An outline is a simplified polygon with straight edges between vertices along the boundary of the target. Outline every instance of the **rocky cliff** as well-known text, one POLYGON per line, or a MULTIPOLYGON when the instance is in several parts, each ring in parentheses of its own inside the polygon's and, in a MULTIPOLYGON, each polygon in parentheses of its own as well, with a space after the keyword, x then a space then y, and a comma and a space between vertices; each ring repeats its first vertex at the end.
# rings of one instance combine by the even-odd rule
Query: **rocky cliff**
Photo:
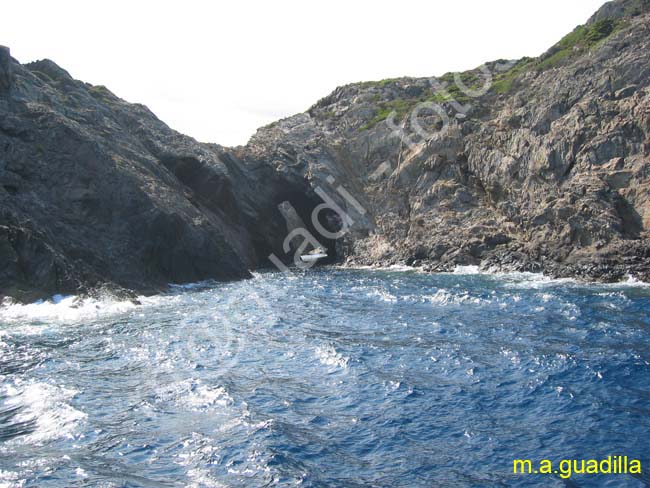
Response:
POLYGON ((169 284, 207 279, 229 279, 250 277, 249 270, 267 263, 270 252, 282 253, 281 245, 286 233, 286 222, 276 205, 291 196, 308 194, 304 182, 285 182, 271 166, 237 159, 233 152, 216 145, 201 144, 168 128, 144 106, 126 103, 101 86, 92 86, 76 80, 50 60, 21 65, 10 57, 8 48, 0 48, 0 295, 29 299, 59 293, 88 292, 98 287, 155 291, 169 284))
POLYGON ((650 248, 648 238, 650 218, 650 2, 625 0, 606 3, 595 15, 538 58, 493 62, 471 71, 421 79, 403 78, 345 85, 317 103, 309 111, 258 130, 247 148, 272 162, 279 171, 301 172, 314 186, 331 187, 325 179, 333 175, 367 210, 363 216, 332 188, 331 195, 349 213, 354 223, 339 246, 349 264, 413 264, 432 270, 448 270, 458 265, 479 265, 487 269, 543 271, 556 276, 576 276, 588 279, 617 280, 630 275, 646 280, 650 279, 650 248))
POLYGON ((353 264, 410 264, 436 271, 470 263, 493 269, 544 271, 552 275, 614 280, 630 275, 650 280, 650 186, 650 9, 648 0, 617 0, 602 7, 595 15, 538 58, 492 62, 471 71, 428 78, 403 78, 353 84, 338 88, 307 111, 258 130, 246 147, 231 148, 199 143, 170 129, 145 107, 124 102, 103 87, 80 82, 49 60, 21 65, 0 47, 0 294, 26 299, 58 293, 77 292, 104 286, 154 292, 171 282, 243 278, 254 268, 268 265, 272 253, 285 263, 294 259, 284 246, 288 231, 303 224, 337 260, 353 264), (328 203, 316 222, 310 217, 324 198, 328 203))

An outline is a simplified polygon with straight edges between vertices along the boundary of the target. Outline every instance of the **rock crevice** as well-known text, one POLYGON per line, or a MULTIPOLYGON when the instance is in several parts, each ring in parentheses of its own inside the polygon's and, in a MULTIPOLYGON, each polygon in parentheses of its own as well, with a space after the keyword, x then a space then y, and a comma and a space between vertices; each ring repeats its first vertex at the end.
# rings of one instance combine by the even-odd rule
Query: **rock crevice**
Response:
POLYGON ((270 253, 289 264, 294 258, 284 250, 287 235, 300 219, 335 259, 351 264, 378 265, 409 264, 433 271, 449 270, 458 265, 479 265, 487 269, 534 271, 588 279, 617 280, 629 275, 650 281, 650 6, 647 0, 614 0, 541 56, 510 62, 500 60, 467 72, 426 78, 404 78, 351 84, 338 88, 305 112, 260 128, 246 146, 232 148, 200 143, 169 128, 144 106, 123 101, 104 87, 79 82, 49 59, 21 65, 0 46, 0 295, 28 299, 59 293, 80 293, 100 286, 155 292, 171 282, 247 278, 252 269, 270 265, 270 253), (331 234, 350 221, 349 230, 342 238, 322 238, 310 215, 326 199, 343 212, 324 210, 321 223, 331 234), (486 71, 493 77, 489 90, 484 90, 486 71))

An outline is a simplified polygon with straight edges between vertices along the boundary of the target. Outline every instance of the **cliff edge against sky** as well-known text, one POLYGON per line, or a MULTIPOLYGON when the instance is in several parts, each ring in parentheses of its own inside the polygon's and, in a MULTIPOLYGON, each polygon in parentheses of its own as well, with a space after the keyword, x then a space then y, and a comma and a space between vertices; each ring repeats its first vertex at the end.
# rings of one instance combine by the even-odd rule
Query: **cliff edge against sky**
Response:
MULTIPOLYGON (((615 281, 629 275, 650 281, 650 186, 650 9, 648 0, 618 0, 604 5, 594 16, 538 58, 493 62, 469 72, 426 78, 402 78, 342 86, 304 112, 259 129, 247 146, 234 148, 199 143, 170 129, 142 105, 125 103, 105 88, 80 82, 49 60, 20 65, 5 48, 0 49, 0 295, 29 299, 60 293, 76 293, 103 286, 148 291, 162 290, 167 283, 248 277, 251 269, 268 265, 271 252, 287 263, 294 258, 282 248, 289 231, 301 222, 318 237, 310 212, 322 201, 317 189, 325 190, 350 219, 350 231, 338 239, 320 239, 336 260, 361 264, 414 264, 430 270, 448 270, 457 265, 474 264, 493 269, 543 271, 553 275, 615 281), (280 205, 286 201, 296 210, 293 220, 280 205), (340 188, 353 196, 358 205, 352 205, 340 188)), ((324 215, 326 228, 336 231, 337 215, 324 215)))

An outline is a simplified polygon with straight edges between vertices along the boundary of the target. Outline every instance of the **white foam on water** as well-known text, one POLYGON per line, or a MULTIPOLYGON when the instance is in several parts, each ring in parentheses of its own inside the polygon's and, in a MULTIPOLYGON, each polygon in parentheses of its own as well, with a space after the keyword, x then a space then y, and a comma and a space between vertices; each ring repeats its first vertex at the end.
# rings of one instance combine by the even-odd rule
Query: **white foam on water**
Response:
POLYGON ((493 269, 481 269, 477 266, 471 265, 469 266, 458 266, 453 270, 451 274, 467 275, 483 275, 497 278, 507 281, 506 285, 517 288, 525 288, 540 289, 550 287, 557 285, 567 285, 594 286, 606 288, 618 288, 635 287, 646 288, 650 287, 650 283, 642 281, 628 274, 625 280, 611 283, 602 283, 594 281, 583 282, 573 278, 552 278, 542 273, 528 272, 506 272, 493 269))
POLYGON ((604 291, 596 294, 599 295, 597 296, 619 300, 625 302, 631 302, 630 298, 627 297, 623 291, 619 290, 615 291, 604 291))
POLYGON ((608 288, 650 288, 650 282, 645 282, 638 279, 630 275, 627 275, 625 280, 623 281, 602 284, 601 286, 608 288))
POLYGON ((403 264, 395 264, 387 266, 375 265, 342 265, 334 265, 328 266, 333 269, 350 270, 359 270, 380 271, 403 272, 422 272, 422 268, 418 267, 410 266, 403 264))
POLYGON ((0 488, 22 488, 25 484, 25 480, 21 478, 20 474, 16 472, 6 471, 0 469, 0 488))
POLYGON ((449 273, 438 273, 441 274, 470 275, 479 275, 496 278, 508 282, 507 285, 519 288, 539 288, 558 284, 575 283, 580 283, 572 278, 552 278, 542 273, 533 272, 501 271, 492 268, 482 269, 476 265, 459 266, 455 267, 453 271, 449 273))
POLYGON ((398 390, 401 386, 402 385, 401 381, 397 380, 387 380, 389 381, 384 381, 384 385, 385 389, 389 392, 393 392, 398 390))
POLYGON ((381 268, 382 269, 390 271, 404 272, 415 271, 416 271, 420 268, 418 268, 411 266, 400 264, 395 264, 387 267, 381 268))
POLYGON ((198 385, 188 396, 184 398, 183 403, 193 409, 202 409, 211 408, 217 406, 226 407, 234 402, 223 387, 211 387, 204 385, 198 385))
POLYGON ((200 379, 186 379, 165 386, 158 389, 157 398, 166 402, 172 402, 183 408, 194 411, 201 411, 215 409, 223 410, 227 409, 233 405, 233 400, 225 389, 220 386, 213 386, 205 385, 200 379))
POLYGON ((75 439, 75 434, 79 424, 86 418, 86 414, 72 407, 68 402, 79 392, 63 387, 34 381, 24 382, 17 380, 12 384, 4 385, 5 393, 8 397, 6 404, 10 406, 22 406, 23 408, 15 418, 16 422, 35 422, 35 431, 25 436, 18 437, 13 440, 31 444, 41 444, 59 438, 75 439))
POLYGON ((480 270, 479 266, 475 265, 457 265, 452 272, 454 274, 469 275, 482 274, 486 274, 480 270))
POLYGON ((211 473, 208 469, 201 467, 190 468, 186 473, 189 479, 188 488, 227 488, 227 485, 224 484, 211 477, 211 473))
POLYGON ((120 300, 110 296, 102 298, 81 298, 77 296, 64 296, 56 295, 49 300, 42 300, 29 304, 9 303, 0 306, 0 346, 3 342, 1 337, 21 335, 26 336, 43 334, 61 326, 77 325, 99 319, 135 313, 142 317, 153 309, 159 310, 161 306, 172 306, 185 298, 181 295, 170 295, 162 294, 148 297, 142 296, 137 297, 137 301, 125 300, 120 300))
POLYGON ((347 369, 349 360, 349 358, 344 356, 338 352, 336 350, 333 346, 326 346, 324 347, 317 347, 315 351, 316 356, 320 362, 324 365, 336 367, 343 369, 347 369))
POLYGON ((444 289, 439 289, 432 295, 423 295, 422 298, 432 304, 441 305, 475 304, 477 305, 490 303, 491 301, 477 297, 473 297, 467 293, 454 293, 444 289))
POLYGON ((378 266, 366 265, 358 265, 338 264, 334 264, 329 266, 333 269, 348 270, 378 270, 383 269, 378 266))
MULTIPOLYGON (((539 272, 500 271, 496 268, 481 269, 478 265, 457 265, 451 272, 425 272, 429 274, 470 276, 480 275, 504 280, 506 286, 525 289, 541 289, 558 285, 596 286, 606 288, 650 288, 650 283, 639 280, 631 275, 627 275, 625 280, 611 283, 602 283, 595 281, 580 281, 574 278, 553 278, 539 272)), ((333 269, 345 269, 379 271, 401 271, 424 272, 423 268, 404 265, 379 266, 367 265, 332 265, 333 269)))
POLYGON ((186 473, 189 480, 188 487, 197 488, 221 488, 226 486, 216 480, 212 475, 206 465, 206 459, 219 458, 218 449, 213 443, 213 439, 205 435, 194 432, 182 444, 182 452, 178 454, 176 464, 189 468, 186 473))
MULTIPOLYGON (((82 299, 76 296, 63 296, 57 295, 46 301, 41 300, 30 304, 23 304, 13 303, 0 307, 0 321, 13 323, 18 322, 51 321, 72 322, 87 319, 93 319, 102 316, 107 316, 122 313, 138 306, 130 300, 121 301, 110 298, 100 299, 90 298, 82 299)), ((32 328, 27 328, 24 332, 29 332, 32 328)))
MULTIPOLYGON (((176 464, 187 467, 188 486, 199 488, 218 488, 229 486, 217 480, 210 468, 213 463, 217 469, 221 456, 221 450, 220 443, 206 435, 195 432, 182 443, 182 451, 178 454, 176 464)), ((236 464, 232 458, 226 465, 228 474, 242 478, 252 478, 261 473, 271 473, 268 456, 255 449, 247 453, 245 458, 239 459, 236 464)))
POLYGON ((642 281, 628 274, 625 280, 609 283, 604 283, 593 281, 581 281, 574 278, 552 278, 542 273, 522 272, 494 272, 490 270, 483 271, 479 270, 478 274, 494 277, 506 281, 505 286, 514 288, 525 289, 544 289, 553 287, 559 285, 567 285, 585 287, 585 286, 601 288, 605 289, 650 288, 650 283, 642 281))
POLYGON ((510 273, 506 274, 501 274, 493 275, 506 281, 505 286, 520 289, 544 289, 560 285, 576 285, 580 283, 572 278, 552 278, 542 274, 534 273, 510 273))
POLYGON ((385 290, 381 289, 373 289, 366 294, 370 299, 375 297, 380 299, 381 301, 393 303, 397 301, 397 297, 389 292, 385 290))

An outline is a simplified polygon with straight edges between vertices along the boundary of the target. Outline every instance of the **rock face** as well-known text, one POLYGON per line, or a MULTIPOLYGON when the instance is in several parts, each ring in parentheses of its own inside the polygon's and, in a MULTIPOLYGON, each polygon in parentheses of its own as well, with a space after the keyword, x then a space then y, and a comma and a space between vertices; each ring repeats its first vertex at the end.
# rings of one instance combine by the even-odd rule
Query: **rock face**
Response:
POLYGON ((629 274, 648 281, 650 277, 650 182, 650 2, 626 0, 607 3, 584 26, 580 26, 539 58, 489 63, 477 70, 434 78, 406 78, 354 84, 339 88, 308 111, 259 130, 248 145, 251 150, 267 155, 279 171, 298 171, 315 186, 330 187, 333 198, 348 211, 355 223, 340 244, 350 264, 416 264, 432 270, 448 270, 458 265, 475 265, 495 269, 542 271, 557 276, 575 276, 589 279, 618 280, 629 274), (330 174, 362 203, 366 211, 363 217, 326 182, 330 174), (293 154, 294 166, 282 154, 293 154))
POLYGON ((82 292, 99 286, 154 291, 171 282, 188 282, 211 278, 228 279, 250 277, 249 270, 264 264, 270 252, 282 253, 281 245, 287 226, 277 207, 285 193, 305 194, 304 182, 294 189, 269 165, 253 165, 221 147, 199 143, 168 128, 145 107, 124 102, 103 87, 89 85, 72 79, 67 72, 47 60, 20 66, 4 47, 0 52, 0 295, 29 299, 55 293, 82 292))
POLYGON ((284 262, 291 262, 297 236, 289 253, 284 246, 287 234, 302 221, 333 258, 353 264, 415 264, 431 270, 447 270, 457 265, 476 265, 495 269, 544 271, 553 275, 615 280, 628 274, 650 280, 650 158, 650 8, 647 0, 618 0, 607 5, 539 58, 494 62, 468 72, 428 78, 404 78, 346 85, 315 104, 310 110, 259 129, 247 146, 234 148, 199 143, 170 129, 143 106, 122 101, 104 87, 84 84, 47 59, 22 66, 0 47, 0 294, 26 299, 60 293, 77 292, 103 286, 153 292, 171 282, 245 278, 253 268, 268 265, 271 252, 284 262))

